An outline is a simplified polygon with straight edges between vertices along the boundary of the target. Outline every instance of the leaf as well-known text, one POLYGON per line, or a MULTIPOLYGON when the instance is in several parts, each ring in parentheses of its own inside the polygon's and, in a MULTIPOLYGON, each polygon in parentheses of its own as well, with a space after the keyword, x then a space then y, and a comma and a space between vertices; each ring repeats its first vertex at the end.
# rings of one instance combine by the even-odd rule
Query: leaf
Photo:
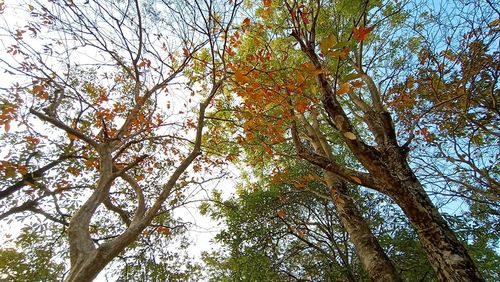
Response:
POLYGON ((323 39, 319 44, 321 50, 325 55, 328 51, 328 50, 336 44, 337 44, 337 40, 335 36, 333 35, 329 35, 329 36, 323 39))
POLYGON ((273 152, 271 148, 271 147, 264 143, 263 142, 264 150, 271 156, 273 156, 273 152))
POLYGON ((285 216, 285 212, 282 210, 278 210, 276 213, 278 217, 279 217, 283 219, 285 216))
POLYGON ((198 172, 202 170, 202 166, 198 164, 194 165, 193 166, 193 170, 196 172, 198 172))
POLYGON ((69 167, 65 170, 68 170, 66 171, 76 176, 78 176, 80 173, 81 172, 80 169, 73 167, 69 167))
POLYGON ((16 171, 14 167, 10 165, 11 166, 6 166, 4 169, 5 177, 10 178, 15 178, 16 174, 16 171))
POLYGON ((305 25, 306 23, 306 25, 310 22, 309 20, 306 13, 302 12, 300 14, 301 18, 305 25))
POLYGON ((307 186, 303 183, 297 182, 299 183, 293 183, 293 186, 297 188, 304 188, 307 186))
POLYGON ((10 121, 8 121, 4 123, 4 129, 6 133, 8 133, 10 129, 10 121))
POLYGON ((362 182, 360 178, 356 176, 350 176, 351 179, 358 184, 362 184, 362 182))
POLYGON ((337 49, 346 48, 351 45, 351 42, 347 41, 342 41, 344 42, 340 42, 336 44, 331 48, 333 49, 337 49))
POLYGON ((361 88, 364 84, 364 82, 360 80, 356 80, 352 82, 351 81, 351 86, 355 88, 361 88))
POLYGON ((324 70, 318 69, 313 65, 314 64, 309 63, 305 63, 300 66, 304 67, 310 74, 316 75, 324 72, 322 71, 324 70))
POLYGON ((250 25, 251 21, 249 18, 245 18, 242 23, 242 26, 247 27, 250 25))
POLYGON ((348 82, 344 82, 346 83, 343 83, 337 91, 336 94, 338 95, 342 95, 346 93, 350 90, 350 84, 348 82))
POLYGON ((355 27, 353 30, 353 38, 356 40, 362 41, 367 39, 369 34, 374 28, 374 27, 365 28, 364 25, 362 25, 357 28, 355 27))
POLYGON ((24 165, 18 165, 18 172, 22 175, 26 175, 28 172, 27 167, 24 165))
POLYGON ((304 113, 308 108, 308 104, 302 101, 298 101, 300 102, 297 102, 295 107, 297 111, 297 112, 302 113, 304 113))
POLYGON ((236 70, 234 73, 235 79, 237 83, 243 84, 249 81, 248 77, 241 71, 240 70, 236 70))
POLYGON ((41 85, 36 85, 34 86, 33 87, 32 92, 36 94, 40 93, 40 92, 44 91, 45 87, 41 85))
POLYGON ((263 3, 266 8, 270 8, 272 3, 272 0, 263 0, 263 3))
POLYGON ((343 76, 344 81, 348 81, 356 79, 361 77, 361 74, 355 73, 351 73, 353 74, 349 74, 344 77, 343 76))
POLYGON ((347 139, 351 140, 355 140, 357 139, 355 134, 351 132, 344 132, 343 134, 347 139))

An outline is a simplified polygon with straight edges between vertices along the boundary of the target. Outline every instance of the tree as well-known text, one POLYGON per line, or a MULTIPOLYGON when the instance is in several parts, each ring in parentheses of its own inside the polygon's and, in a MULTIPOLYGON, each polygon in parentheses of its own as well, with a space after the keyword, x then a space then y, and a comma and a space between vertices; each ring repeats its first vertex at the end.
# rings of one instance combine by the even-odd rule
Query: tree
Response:
POLYGON ((271 133, 283 137, 287 129, 286 118, 299 156, 350 183, 362 185, 389 196, 400 206, 414 228, 433 268, 441 281, 482 281, 481 276, 468 253, 430 199, 407 159, 412 139, 405 139, 410 133, 398 133, 392 117, 393 110, 381 86, 384 82, 390 84, 392 76, 384 76, 384 68, 378 69, 387 59, 390 63, 394 56, 388 49, 399 42, 391 41, 398 25, 398 19, 392 21, 391 15, 401 15, 401 7, 396 4, 365 1, 358 1, 354 4, 341 1, 326 3, 319 1, 284 1, 279 4, 266 0, 257 11, 263 21, 253 26, 259 33, 251 35, 254 42, 261 42, 263 47, 256 55, 243 58, 251 65, 235 66, 235 80, 247 89, 239 93, 245 100, 247 112, 245 128, 261 129, 258 135, 246 132, 246 139, 257 139, 264 144, 265 151, 272 155, 271 145, 279 141, 271 133), (334 157, 315 152, 303 138, 307 135, 306 126, 300 118, 301 112, 313 117, 315 110, 322 119, 316 131, 328 137, 331 129, 340 139, 327 139, 331 146, 328 150, 334 157), (296 60, 296 72, 286 70, 282 72, 267 62, 274 56, 284 60, 290 57, 289 53, 272 50, 273 43, 284 45, 283 49, 294 50, 295 45, 307 60, 296 60), (343 165, 335 157, 339 147, 347 149, 358 163, 351 165, 343 165), (261 86, 250 80, 261 75, 268 76, 272 82, 271 91, 259 91, 261 86), (269 127, 269 116, 274 118, 277 126, 269 127), (382 27, 387 21, 389 29, 382 27), (311 76, 315 81, 306 81, 311 76))
POLYGON ((449 3, 434 13, 426 16, 427 25, 419 30, 418 39, 421 43, 421 49, 414 69, 388 92, 388 98, 405 129, 416 134, 412 137, 417 139, 414 157, 421 174, 434 182, 439 182, 445 192, 478 201, 487 202, 492 209, 498 209, 497 201, 499 193, 499 173, 495 165, 498 161, 497 139, 499 130, 497 125, 499 116, 496 98, 498 91, 496 86, 498 78, 498 47, 495 43, 498 39, 498 13, 488 1, 483 3, 473 2, 467 4, 449 3), (447 40, 434 42, 430 39, 429 33, 437 34, 447 40), (445 22, 436 19, 452 18, 457 20, 445 22), (411 108, 404 105, 408 103, 414 104, 411 108))
POLYGON ((58 281, 56 278, 63 272, 64 268, 63 263, 56 263, 50 260, 53 256, 53 250, 50 249, 40 248, 42 238, 38 236, 33 232, 25 229, 23 233, 16 241, 16 248, 10 248, 0 249, 0 281, 58 281))
POLYGON ((241 2, 236 1, 229 5, 221 5, 212 1, 206 2, 177 1, 161 4, 149 1, 90 1, 79 3, 75 1, 31 2, 6 7, 29 12, 29 20, 18 27, 7 24, 4 31, 12 35, 7 51, 12 57, 0 59, 6 73, 19 77, 12 86, 3 88, 6 97, 2 99, 2 122, 5 132, 2 137, 11 149, 8 159, 1 163, 2 179, 6 187, 1 192, 3 204, 2 218, 18 212, 36 212, 67 227, 71 268, 65 281, 91 281, 105 266, 134 242, 148 229, 165 232, 171 228, 167 219, 172 210, 185 198, 184 192, 190 183, 202 181, 195 173, 212 160, 200 157, 206 111, 225 79, 225 49, 227 34, 241 2), (184 173, 192 166, 192 178, 184 173), (192 109, 199 101, 199 109, 192 109), (20 144, 12 139, 23 140, 20 144))
MULTIPOLYGON (((220 250, 205 255, 204 259, 211 273, 209 277, 215 281, 251 280, 268 281, 310 280, 315 281, 367 281, 371 279, 347 231, 335 203, 329 196, 329 188, 318 175, 322 171, 292 158, 281 162, 288 170, 280 175, 285 179, 277 180, 278 176, 271 177, 263 175, 261 179, 243 184, 239 188, 237 196, 223 201, 219 193, 215 193, 212 204, 204 203, 201 209, 223 224, 224 228, 214 239, 223 245, 220 250)), ((383 248, 391 250, 389 254, 396 262, 397 273, 405 280, 416 281, 432 277, 431 269, 418 245, 417 241, 408 224, 397 210, 391 210, 386 198, 364 191, 356 195, 350 195, 353 201, 364 203, 359 208, 364 218, 368 218, 374 235, 383 240, 383 248), (387 214, 391 214, 392 220, 387 220, 387 214)))

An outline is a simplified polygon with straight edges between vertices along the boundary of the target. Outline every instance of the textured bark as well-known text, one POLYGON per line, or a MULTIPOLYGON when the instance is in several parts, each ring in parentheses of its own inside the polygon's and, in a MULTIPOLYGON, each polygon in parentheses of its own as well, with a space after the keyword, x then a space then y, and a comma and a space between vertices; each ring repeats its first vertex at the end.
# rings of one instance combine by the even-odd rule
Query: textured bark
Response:
POLYGON ((343 225, 350 237, 351 242, 354 244, 356 252, 369 276, 372 281, 402 281, 393 264, 380 245, 377 239, 372 232, 356 206, 352 198, 347 194, 346 183, 330 172, 325 172, 325 179, 329 187, 331 187, 331 195, 336 207, 338 215, 343 225))
POLYGON ((483 281, 471 258, 464 247, 458 240, 455 235, 429 198, 422 187, 419 182, 407 182, 403 193, 397 193, 393 196, 408 218, 418 235, 421 243, 427 255, 429 262, 436 273, 440 281, 483 281))
MULTIPOLYGON (((343 180, 335 174, 324 169, 324 179, 327 185, 330 189, 331 196, 342 224, 347 231, 364 268, 372 281, 402 281, 393 264, 382 248, 358 209, 354 201, 349 195, 347 188, 347 182, 343 180)), ((305 128, 305 132, 316 153, 331 161, 335 159, 330 146, 320 129, 317 111, 313 110, 309 118, 310 122, 306 119, 304 115, 300 117, 305 128)), ((294 130, 295 137, 297 136, 294 130)))
MULTIPOLYGON (((334 89, 325 75, 321 72, 316 75, 318 85, 323 98, 323 108, 328 117, 327 121, 334 130, 339 133, 345 144, 369 174, 352 173, 342 167, 332 159, 322 158, 317 154, 312 154, 302 146, 298 136, 296 127, 292 128, 292 132, 299 156, 325 169, 350 182, 372 188, 393 198, 397 204, 401 207, 417 233, 431 265, 435 271, 440 281, 483 281, 482 277, 465 249, 428 197, 424 189, 407 163, 408 144, 399 147, 394 126, 390 115, 384 108, 376 85, 371 78, 361 69, 362 65, 359 60, 353 66, 367 84, 371 99, 369 107, 359 106, 357 114, 362 115, 371 135, 376 142, 376 146, 365 142, 357 132, 356 128, 338 100, 334 89)), ((309 40, 315 37, 303 38, 298 30, 293 30, 292 34, 312 63, 318 69, 322 69, 322 64, 314 48, 314 42, 309 40)))

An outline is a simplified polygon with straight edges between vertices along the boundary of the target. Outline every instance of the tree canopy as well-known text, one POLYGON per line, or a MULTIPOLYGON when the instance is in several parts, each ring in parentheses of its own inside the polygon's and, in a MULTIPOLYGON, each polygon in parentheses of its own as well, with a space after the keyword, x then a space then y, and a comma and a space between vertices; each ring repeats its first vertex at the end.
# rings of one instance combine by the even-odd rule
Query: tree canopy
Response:
POLYGON ((0 281, 93 281, 100 273, 119 281, 435 281, 494 281, 500 279, 498 244, 500 207, 498 78, 500 74, 500 8, 490 1, 464 1, 298 0, 197 0, 49 1, 0 1, 2 43, 0 95, 0 142, 2 146, 0 166, 0 221, 23 226, 21 234, 0 248, 0 281), (179 215, 179 209, 188 209, 196 201, 201 213, 222 225, 213 241, 220 246, 196 259, 190 248, 190 222, 179 215), (225 183, 228 172, 238 170, 239 177, 225 183))

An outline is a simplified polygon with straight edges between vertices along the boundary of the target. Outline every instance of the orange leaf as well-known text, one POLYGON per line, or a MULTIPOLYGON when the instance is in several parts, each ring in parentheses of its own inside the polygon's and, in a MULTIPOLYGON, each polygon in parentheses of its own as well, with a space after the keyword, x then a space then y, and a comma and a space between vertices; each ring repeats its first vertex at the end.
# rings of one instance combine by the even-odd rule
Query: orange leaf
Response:
POLYGON ((35 137, 30 136, 26 136, 28 137, 25 137, 25 140, 29 143, 33 145, 37 145, 40 141, 40 139, 35 137))
POLYGON ((38 93, 44 91, 45 87, 44 89, 44 86, 40 85, 35 85, 32 90, 34 93, 38 93))
POLYGON ((264 149, 271 157, 273 155, 273 151, 272 150, 267 144, 263 143, 264 149))
POLYGON ((351 82, 352 87, 356 88, 360 88, 364 85, 363 81, 359 80, 354 80, 356 81, 351 82))
POLYGON ((285 212, 282 210, 278 210, 276 214, 277 214, 277 216, 283 219, 285 216, 285 212))
POLYGON ((4 123, 4 128, 5 132, 9 132, 10 128, 10 121, 8 121, 4 123))
POLYGON ((242 71, 238 70, 236 70, 234 74, 235 76, 235 80, 239 83, 244 84, 244 83, 248 82, 249 79, 248 78, 242 71))
POLYGON ((303 13, 300 13, 301 18, 304 23, 304 24, 308 24, 310 22, 308 18, 307 19, 307 14, 306 14, 302 12, 303 13))
POLYGON ((350 176, 351 179, 358 184, 362 184, 362 182, 360 178, 356 176, 350 176))
POLYGON ((199 165, 197 164, 193 166, 193 170, 196 172, 198 172, 202 170, 202 167, 199 165))
POLYGON ((244 27, 248 27, 250 25, 251 21, 249 18, 245 18, 242 23, 242 24, 244 27))
POLYGON ((374 28, 374 27, 365 28, 362 24, 361 26, 357 28, 355 27, 353 30, 353 38, 356 40, 362 41, 367 39, 369 34, 374 28))
POLYGON ((26 175, 28 173, 27 168, 25 165, 18 165, 18 172, 22 175, 26 175))
POLYGON ((343 83, 337 91, 336 93, 337 95, 341 95, 347 93, 350 89, 350 84, 348 82, 344 82, 346 83, 343 83))
POLYGON ((270 8, 272 3, 272 0, 263 0, 263 3, 266 8, 270 8))
POLYGON ((304 113, 307 109, 308 108, 308 104, 302 101, 298 101, 300 102, 297 102, 296 106, 296 110, 300 113, 304 113))
POLYGON ((304 188, 307 186, 303 183, 299 183, 301 182, 297 183, 293 183, 294 187, 299 188, 304 188))

